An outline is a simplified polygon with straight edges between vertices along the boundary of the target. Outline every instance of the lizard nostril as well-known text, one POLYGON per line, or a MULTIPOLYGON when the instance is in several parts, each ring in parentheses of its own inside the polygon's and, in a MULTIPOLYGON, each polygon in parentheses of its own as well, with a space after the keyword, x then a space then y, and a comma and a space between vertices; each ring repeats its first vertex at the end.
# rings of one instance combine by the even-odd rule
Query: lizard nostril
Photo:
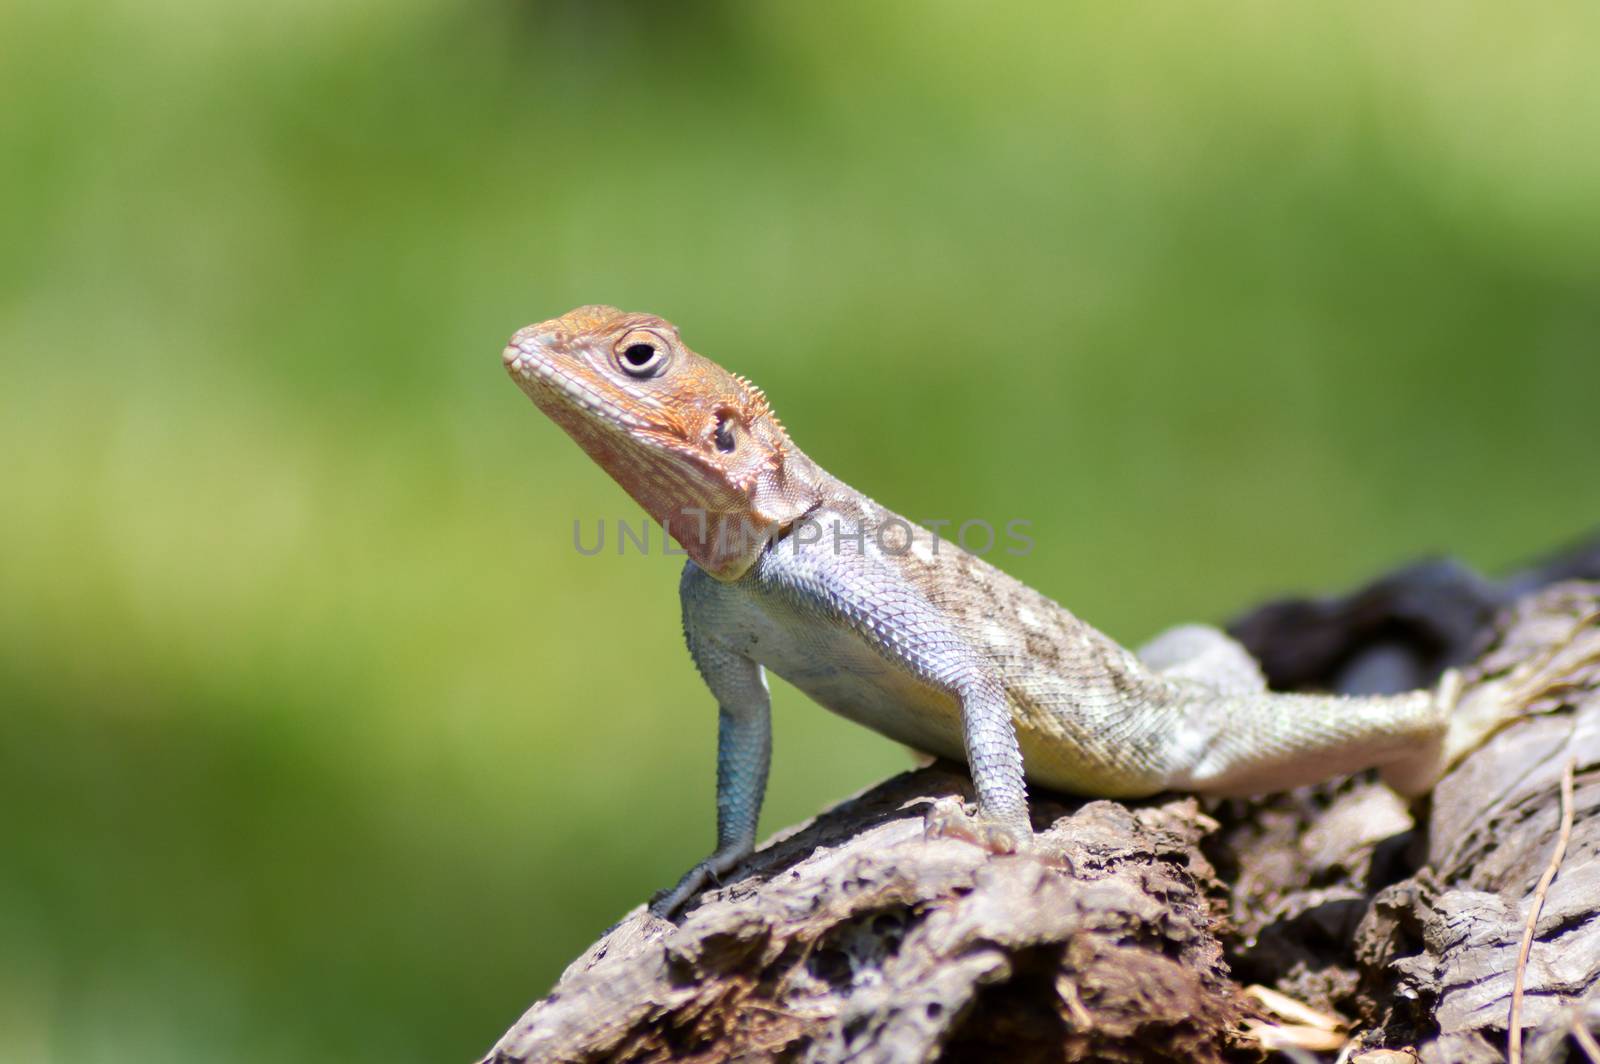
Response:
POLYGON ((525 370, 532 365, 560 354, 567 339, 559 330, 553 330, 542 324, 526 326, 514 333, 502 354, 503 363, 508 370, 525 370))

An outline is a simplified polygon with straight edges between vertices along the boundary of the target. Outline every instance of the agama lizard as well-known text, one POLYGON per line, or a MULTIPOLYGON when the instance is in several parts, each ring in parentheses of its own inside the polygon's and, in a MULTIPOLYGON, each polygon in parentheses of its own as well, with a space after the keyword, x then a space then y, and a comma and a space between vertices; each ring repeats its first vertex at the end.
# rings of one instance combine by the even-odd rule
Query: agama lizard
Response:
POLYGON ((687 348, 673 325, 655 316, 590 305, 516 332, 503 362, 520 387, 679 542, 688 557, 679 583, 687 648, 719 706, 716 849, 651 906, 666 916, 752 851, 770 763, 768 668, 829 709, 916 749, 967 762, 976 788, 976 817, 947 801, 929 815, 929 834, 967 838, 1001 854, 1027 848, 1032 838, 1025 781, 1079 795, 1135 798, 1173 789, 1211 795, 1243 795, 1283 789, 1374 765, 1400 793, 1417 794, 1509 717, 1543 679, 1526 675, 1463 700, 1452 674, 1435 689, 1374 698, 1271 693, 1245 649, 1217 629, 1195 625, 1170 630, 1133 653, 1004 571, 888 511, 823 470, 794 445, 759 388, 687 348))

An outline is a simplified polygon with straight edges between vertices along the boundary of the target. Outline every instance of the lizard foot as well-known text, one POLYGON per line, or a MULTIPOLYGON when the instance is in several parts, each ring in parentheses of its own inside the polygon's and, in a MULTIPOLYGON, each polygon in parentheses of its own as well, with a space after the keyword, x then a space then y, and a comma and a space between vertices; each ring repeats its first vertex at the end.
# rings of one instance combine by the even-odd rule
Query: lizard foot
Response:
POLYGON ((1592 612, 1578 619, 1565 634, 1552 640, 1549 647, 1497 679, 1488 681, 1469 694, 1461 696, 1462 678, 1452 669, 1440 684, 1441 696, 1452 709, 1445 745, 1446 765, 1454 764, 1500 729, 1522 717, 1558 706, 1551 699, 1565 690, 1600 683, 1600 612, 1592 612))
POLYGON ((993 854, 1013 854, 1028 848, 1032 842, 1032 832, 1025 820, 1019 825, 969 812, 965 804, 958 798, 947 797, 936 800, 928 809, 924 819, 924 839, 958 839, 978 846, 993 854))
POLYGON ((672 889, 659 891, 649 901, 649 912, 658 917, 669 919, 692 898, 704 890, 721 886, 725 875, 735 867, 751 850, 747 844, 716 852, 690 869, 672 889))
POLYGON ((1519 707, 1530 708, 1537 702, 1566 688, 1583 687, 1600 680, 1600 611, 1594 611, 1578 619, 1564 638, 1559 639, 1543 654, 1512 671, 1507 678, 1510 689, 1510 699, 1519 707))
POLYGON ((651 914, 664 919, 669 919, 692 897, 707 887, 715 887, 718 883, 717 875, 708 859, 699 863, 689 870, 674 887, 657 891, 650 899, 648 907, 651 914))

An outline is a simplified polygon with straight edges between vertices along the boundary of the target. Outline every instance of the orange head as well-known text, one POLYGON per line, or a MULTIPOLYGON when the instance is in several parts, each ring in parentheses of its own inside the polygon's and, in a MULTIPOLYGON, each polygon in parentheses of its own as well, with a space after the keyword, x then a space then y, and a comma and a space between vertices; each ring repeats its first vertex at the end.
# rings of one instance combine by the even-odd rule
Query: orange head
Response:
POLYGON ((626 313, 608 306, 587 306, 516 332, 503 356, 507 371, 539 408, 559 425, 651 515, 667 529, 700 567, 721 580, 737 579, 753 564, 766 534, 788 527, 815 502, 801 477, 791 477, 785 463, 798 455, 760 389, 686 347, 672 323, 648 314, 626 313))

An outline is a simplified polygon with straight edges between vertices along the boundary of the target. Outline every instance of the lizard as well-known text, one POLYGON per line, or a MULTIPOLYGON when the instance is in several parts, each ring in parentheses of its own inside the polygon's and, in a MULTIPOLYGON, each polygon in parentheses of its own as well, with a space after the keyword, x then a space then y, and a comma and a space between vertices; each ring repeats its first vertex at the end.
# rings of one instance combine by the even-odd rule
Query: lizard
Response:
POLYGON ((915 749, 967 763, 976 796, 975 813, 953 799, 936 802, 926 817, 927 836, 963 838, 1001 855, 1031 848, 1027 784, 1085 796, 1135 799, 1169 791, 1233 797, 1276 791, 1371 767, 1401 795, 1418 796, 1572 663, 1551 662, 1462 698, 1460 673, 1447 672, 1436 687, 1392 695, 1357 696, 1269 691, 1257 664, 1240 644, 1215 627, 1188 624, 1157 636, 1134 653, 991 563, 888 510, 822 469, 793 443, 760 387, 688 348, 674 325, 657 316, 593 304, 518 330, 503 351, 503 365, 523 391, 677 541, 686 558, 679 585, 684 635, 692 659, 718 707, 715 849, 650 905, 666 918, 752 853, 772 755, 768 670, 828 709, 915 749))

